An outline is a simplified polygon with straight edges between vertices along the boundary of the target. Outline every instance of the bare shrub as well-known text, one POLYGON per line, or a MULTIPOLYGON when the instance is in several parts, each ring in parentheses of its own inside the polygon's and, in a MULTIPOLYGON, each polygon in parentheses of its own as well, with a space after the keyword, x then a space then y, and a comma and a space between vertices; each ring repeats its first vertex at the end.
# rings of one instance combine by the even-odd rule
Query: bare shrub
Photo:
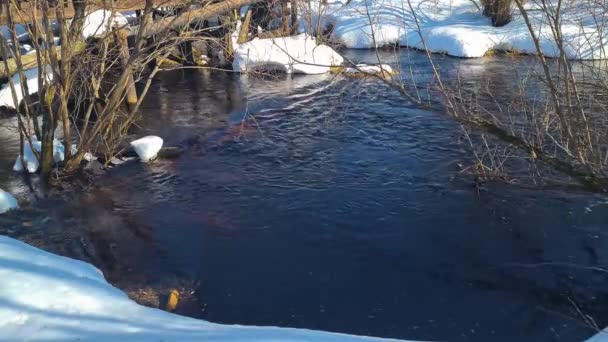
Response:
MULTIPOLYGON (((162 61, 183 53, 192 42, 207 39, 203 32, 211 30, 204 22, 255 0, 227 0, 217 3, 185 1, 165 16, 158 17, 154 0, 147 0, 133 27, 117 23, 112 19, 122 8, 110 2, 105 8, 107 18, 96 36, 84 39, 83 33, 87 14, 97 8, 98 2, 91 0, 74 0, 67 6, 56 6, 55 0, 41 0, 26 2, 8 0, 2 2, 0 14, 5 18, 11 37, 0 37, 0 51, 15 103, 21 102, 15 87, 20 86, 24 104, 18 116, 20 134, 24 142, 41 141, 42 147, 39 158, 43 175, 48 175, 55 166, 53 143, 57 130, 62 135, 65 154, 62 170, 68 172, 76 170, 87 152, 94 152, 105 155, 107 160, 119 150, 125 136, 140 114, 138 110, 162 61), (21 45, 17 36, 16 22, 26 22, 36 58, 20 55, 21 45), (38 96, 30 96, 24 61, 38 68, 38 96), (19 82, 14 82, 11 71, 16 72, 19 82), (38 124, 37 116, 42 116, 42 126, 38 124), (61 44, 57 45, 55 27, 61 44)), ((185 58, 193 61, 191 48, 185 58)))

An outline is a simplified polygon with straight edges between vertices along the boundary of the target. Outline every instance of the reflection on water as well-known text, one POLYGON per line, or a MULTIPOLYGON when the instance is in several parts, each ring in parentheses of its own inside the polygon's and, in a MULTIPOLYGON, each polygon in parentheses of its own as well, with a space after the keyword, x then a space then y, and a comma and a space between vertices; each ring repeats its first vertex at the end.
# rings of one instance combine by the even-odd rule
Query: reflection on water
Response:
MULTIPOLYGON (((591 315, 600 326, 607 325, 605 274, 587 268, 607 265, 606 199, 589 194, 532 191, 496 184, 476 192, 466 177, 459 175, 457 165, 470 159, 457 125, 436 113, 419 110, 375 80, 346 80, 329 75, 261 79, 190 71, 163 74, 154 85, 144 107, 143 133, 159 134, 171 145, 187 143, 190 148, 180 158, 147 164, 131 163, 115 169, 86 194, 77 194, 71 203, 47 208, 49 227, 65 226, 66 233, 57 228, 42 233, 21 228, 17 234, 32 241, 56 241, 52 249, 74 254, 73 239, 85 247, 79 256, 97 261, 111 279, 126 288, 144 285, 161 288, 177 283, 194 286, 197 304, 180 312, 222 323, 293 326, 361 334, 416 339, 477 341, 577 341, 592 334, 578 311, 591 315)), ((503 62, 445 59, 440 66, 470 74, 473 79, 486 71, 509 73, 503 62)), ((432 77, 420 56, 413 53, 408 63, 421 79, 432 77)), ((371 63, 376 55, 367 51, 352 51, 350 58, 371 63)))

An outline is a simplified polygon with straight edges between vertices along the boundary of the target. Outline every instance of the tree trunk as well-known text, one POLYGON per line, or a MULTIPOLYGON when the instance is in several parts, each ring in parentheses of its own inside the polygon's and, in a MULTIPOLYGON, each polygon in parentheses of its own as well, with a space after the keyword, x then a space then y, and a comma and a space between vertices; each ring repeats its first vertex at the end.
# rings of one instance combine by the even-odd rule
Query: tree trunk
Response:
MULTIPOLYGON (((45 108, 43 115, 42 132, 42 140, 41 138, 42 147, 41 156, 40 154, 41 173, 44 179, 49 177, 54 165, 54 150, 53 146, 55 126, 55 121, 54 123, 52 108, 45 108)), ((47 94, 44 94, 45 98, 41 98, 41 101, 47 102, 45 99, 47 94)))
POLYGON ((252 14, 252 10, 248 10, 245 17, 241 27, 241 29, 239 33, 239 37, 237 42, 240 44, 246 43, 248 40, 249 31, 250 27, 252 14))
POLYGON ((231 17, 227 16, 223 22, 223 27, 228 28, 224 36, 225 55, 226 59, 225 63, 230 64, 232 60, 234 51, 234 47, 232 44, 232 26, 233 28, 231 17))
MULTIPOLYGON (((192 46, 192 40, 187 40, 180 43, 178 49, 180 54, 183 59, 185 65, 192 66, 196 64, 195 61, 194 54, 192 46)), ((188 6, 179 9, 178 14, 181 14, 188 11, 188 6)), ((187 31, 192 26, 188 25, 181 28, 180 27, 180 31, 187 31)))
POLYGON ((291 34, 294 35, 298 33, 299 24, 298 19, 298 1, 296 0, 291 0, 291 34))
MULTIPOLYGON (((128 30, 124 29, 120 29, 115 32, 115 43, 119 46, 120 56, 123 68, 126 66, 129 61, 130 56, 127 38, 128 34, 128 30)), ((129 83, 126 89, 126 102, 129 109, 133 108, 136 104, 138 102, 138 98, 134 79, 132 74, 131 74, 128 81, 129 83)))
POLYGON ((513 0, 482 0, 483 8, 483 14, 487 16, 492 19, 492 24, 497 27, 503 26, 507 24, 511 21, 512 17, 513 5, 513 0))
POLYGON ((281 15, 283 35, 288 36, 289 35, 291 30, 290 21, 290 16, 288 16, 288 14, 290 10, 288 7, 288 1, 286 0, 282 0, 281 3, 281 15))

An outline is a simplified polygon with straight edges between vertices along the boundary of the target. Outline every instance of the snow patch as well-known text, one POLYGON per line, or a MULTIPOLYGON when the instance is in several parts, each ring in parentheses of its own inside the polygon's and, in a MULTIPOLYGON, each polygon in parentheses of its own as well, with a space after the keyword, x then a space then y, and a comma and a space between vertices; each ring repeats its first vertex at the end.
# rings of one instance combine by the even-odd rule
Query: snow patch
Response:
MULTIPOLYGON (((13 171, 20 172, 25 168, 23 167, 22 158, 25 163, 25 167, 29 173, 36 173, 40 165, 39 161, 34 152, 34 151, 40 154, 42 150, 42 143, 34 138, 31 145, 26 141, 24 144, 24 154, 23 159, 20 154, 19 154, 13 167, 13 171)), ((63 162, 65 158, 65 148, 62 142, 54 138, 53 145, 53 159, 55 163, 63 162)), ((76 145, 72 145, 71 152, 73 154, 77 153, 76 145)))
POLYGON ((86 152, 83 156, 83 159, 88 162, 93 161, 98 159, 94 154, 90 152, 86 152))
POLYGON ((258 70, 268 70, 289 73, 320 74, 329 72, 331 67, 342 64, 343 59, 338 53, 328 46, 322 44, 318 44, 314 38, 306 34, 301 34, 296 36, 288 37, 261 39, 256 38, 249 42, 239 45, 234 52, 234 58, 232 66, 234 71, 243 72, 258 70))
POLYGON ((15 209, 19 208, 17 201, 11 194, 1 189, 0 190, 0 214, 2 214, 7 212, 13 209, 15 209))
POLYGON ((131 142, 130 144, 138 155, 142 162, 147 162, 155 158, 163 145, 163 139, 157 136, 147 136, 131 142))
POLYGON ((100 271, 87 263, 51 254, 5 236, 0 236, 0 312, 0 341, 89 341, 93 342, 110 341, 208 341, 212 342, 295 341, 343 342, 360 341, 397 341, 367 337, 361 337, 301 329, 269 327, 251 327, 235 325, 222 325, 180 316, 159 310, 140 306, 128 298, 124 293, 108 284, 100 271))
POLYGON ((98 37, 102 36, 106 33, 108 28, 111 29, 125 27, 129 27, 129 23, 127 17, 120 13, 112 13, 112 11, 106 10, 96 10, 86 15, 83 23, 82 34, 84 38, 94 37, 98 37))
POLYGON ((34 150, 32 148, 32 144, 31 146, 28 141, 24 143, 23 159, 21 154, 19 154, 13 167, 13 170, 17 172, 22 172, 24 168, 23 162, 28 172, 33 173, 37 172, 39 165, 39 161, 34 152, 36 149, 38 153, 41 149, 41 144, 37 141, 31 141, 34 146, 34 150))

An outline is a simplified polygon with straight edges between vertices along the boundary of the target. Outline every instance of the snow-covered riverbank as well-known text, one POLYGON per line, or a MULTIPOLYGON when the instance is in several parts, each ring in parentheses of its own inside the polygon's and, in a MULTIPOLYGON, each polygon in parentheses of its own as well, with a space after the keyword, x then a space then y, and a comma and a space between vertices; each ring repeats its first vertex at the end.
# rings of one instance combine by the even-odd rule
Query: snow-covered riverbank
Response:
POLYGON ((353 336, 300 329, 269 327, 255 327, 222 325, 180 316, 159 310, 141 306, 132 301, 121 291, 108 284, 99 270, 86 263, 48 253, 8 237, 0 235, 0 341, 195 341, 389 341, 384 339, 353 336))
MULTIPOLYGON (((429 51, 460 57, 481 57, 491 50, 509 50, 528 54, 537 54, 531 35, 521 14, 515 8, 513 21, 503 27, 492 27, 491 22, 471 0, 360 0, 344 1, 338 0, 323 6, 318 4, 312 5, 311 24, 304 23, 302 29, 313 31, 319 27, 333 27, 332 39, 348 48, 372 48, 395 44, 422 49, 423 45, 419 34, 418 25, 429 51)), ((560 16, 566 53, 570 59, 600 59, 606 57, 606 13, 602 4, 583 1, 564 1, 560 16)), ((560 55, 545 12, 533 1, 528 1, 526 6, 531 23, 540 39, 541 48, 545 55, 554 57, 560 55)))

